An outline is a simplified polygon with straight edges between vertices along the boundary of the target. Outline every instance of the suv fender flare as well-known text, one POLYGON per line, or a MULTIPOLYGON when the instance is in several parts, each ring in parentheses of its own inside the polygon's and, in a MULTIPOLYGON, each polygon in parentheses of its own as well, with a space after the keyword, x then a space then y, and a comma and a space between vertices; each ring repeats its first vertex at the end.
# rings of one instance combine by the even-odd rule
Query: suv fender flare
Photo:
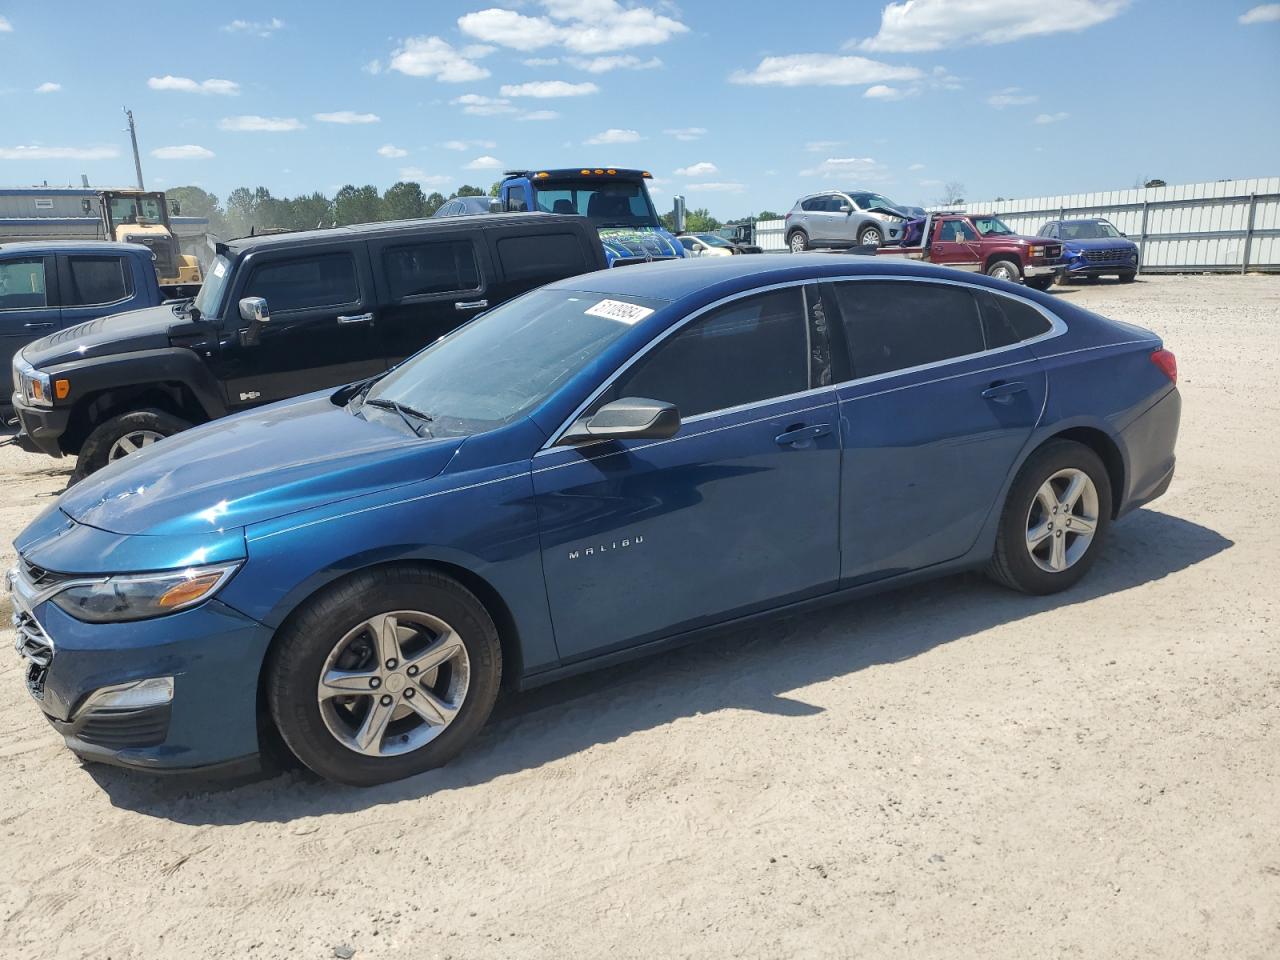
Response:
POLYGON ((54 379, 65 378, 70 382, 72 407, 83 397, 113 389, 144 387, 149 384, 178 383, 189 389, 208 419, 215 419, 227 415, 227 405, 219 382, 193 351, 178 347, 167 347, 96 357, 77 358, 73 363, 54 365, 44 370, 54 379))

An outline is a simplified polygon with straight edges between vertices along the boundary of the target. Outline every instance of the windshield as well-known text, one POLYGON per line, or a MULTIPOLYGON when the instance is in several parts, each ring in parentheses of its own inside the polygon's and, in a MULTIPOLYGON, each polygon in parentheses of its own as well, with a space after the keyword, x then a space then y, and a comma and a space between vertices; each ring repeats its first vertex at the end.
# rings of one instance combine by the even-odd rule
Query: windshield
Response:
POLYGON ((728 247, 733 246, 730 242, 724 238, 713 234, 695 234, 693 236, 711 246, 728 247))
POLYGON ((217 316, 231 273, 231 262, 225 255, 220 254, 216 258, 210 270, 206 275, 193 304, 203 318, 217 316))
POLYGON ((1109 223, 1102 221, 1068 221, 1061 224, 1061 238, 1066 239, 1093 239, 1116 238, 1120 236, 1119 231, 1109 223))
POLYGON ((851 192, 847 195, 862 209, 868 209, 872 207, 886 207, 894 209, 899 209, 897 204, 885 197, 877 194, 865 192, 851 192))
POLYGON ((974 217, 974 223, 978 231, 983 235, 1013 235, 1014 233, 1003 221, 996 217, 974 217))
MULTIPOLYGON (((500 427, 531 411, 639 321, 664 305, 666 301, 603 295, 560 289, 541 289, 499 306, 416 354, 371 387, 364 401, 392 402, 430 416, 430 436, 464 436, 500 427)), ((353 412, 362 412, 363 404, 357 399, 352 401, 353 412)))
POLYGON ((659 222, 643 182, 631 180, 603 180, 596 178, 584 178, 580 180, 543 180, 535 182, 534 187, 536 209, 545 212, 582 215, 588 217, 598 226, 639 226, 658 227, 659 222))

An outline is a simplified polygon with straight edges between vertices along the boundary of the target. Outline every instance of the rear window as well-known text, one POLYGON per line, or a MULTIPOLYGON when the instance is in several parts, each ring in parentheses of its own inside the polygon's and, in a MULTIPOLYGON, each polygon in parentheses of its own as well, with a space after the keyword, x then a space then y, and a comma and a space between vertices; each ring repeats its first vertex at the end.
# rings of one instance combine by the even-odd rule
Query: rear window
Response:
POLYGON ((1028 304, 1006 297, 984 291, 977 294, 981 312, 985 337, 988 349, 1006 346, 1039 336, 1051 330, 1051 323, 1043 314, 1028 304))
POLYGON ((536 278, 542 283, 584 273, 590 267, 578 238, 572 232, 536 235, 503 237, 497 241, 497 248, 503 271, 508 280, 522 280, 536 278))
POLYGON ((382 259, 392 300, 400 300, 411 297, 448 292, 474 290, 480 288, 480 275, 474 245, 471 240, 443 240, 392 247, 385 250, 382 259))
POLYGON ((357 303, 360 297, 354 259, 350 253, 335 253, 282 262, 265 264, 255 269, 245 289, 244 296, 265 298, 271 312, 276 313, 357 303))
POLYGON ((69 305, 93 305, 114 303, 128 298, 132 293, 132 279, 131 272, 123 258, 118 257, 68 256, 71 285, 68 298, 63 301, 69 305))

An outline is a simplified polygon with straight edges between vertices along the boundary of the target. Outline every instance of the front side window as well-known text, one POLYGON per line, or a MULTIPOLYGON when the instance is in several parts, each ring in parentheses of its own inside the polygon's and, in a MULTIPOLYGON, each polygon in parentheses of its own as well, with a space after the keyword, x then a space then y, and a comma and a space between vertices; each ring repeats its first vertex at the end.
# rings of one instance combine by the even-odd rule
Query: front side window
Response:
POLYGON ((67 258, 71 283, 71 289, 64 298, 64 303, 70 305, 95 305, 115 303, 128 298, 132 293, 132 277, 128 265, 122 257, 108 257, 71 256, 67 258))
POLYGON ((401 300, 409 297, 455 291, 471 291, 480 287, 480 276, 473 241, 463 239, 425 242, 387 248, 382 255, 391 300, 401 300))
POLYGON ((265 297, 271 313, 284 313, 289 311, 341 306, 359 302, 360 296, 354 259, 350 253, 336 253, 262 265, 255 269, 243 293, 243 297, 265 297))
POLYGON ((982 324, 974 297, 966 288, 916 281, 850 281, 832 284, 848 349, 852 376, 859 379, 982 352, 985 346, 982 324))
POLYGON ((684 418, 797 393, 809 387, 809 353, 802 291, 796 287, 743 298, 708 312, 659 343, 616 380, 606 398, 640 397, 674 404, 684 418))
POLYGON ((44 258, 31 258, 0 261, 0 309, 27 309, 44 307, 48 305, 46 288, 44 258))

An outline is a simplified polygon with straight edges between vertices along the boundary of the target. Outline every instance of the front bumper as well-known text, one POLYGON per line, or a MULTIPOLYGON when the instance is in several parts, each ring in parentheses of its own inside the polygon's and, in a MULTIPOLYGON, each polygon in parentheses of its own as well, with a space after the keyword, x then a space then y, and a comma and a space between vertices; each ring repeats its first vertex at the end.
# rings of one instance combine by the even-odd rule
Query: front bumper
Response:
POLYGON ((35 407, 26 404, 21 396, 14 394, 12 398, 14 412, 20 423, 20 430, 17 439, 18 445, 29 452, 41 452, 54 457, 64 456, 60 443, 60 438, 66 430, 70 415, 69 409, 35 407))
POLYGON ((1026 264, 1023 268, 1023 273, 1024 277, 1036 277, 1052 275, 1058 271, 1059 267, 1058 263, 1046 263, 1042 264, 1026 264))
POLYGON ((1060 269, 1066 276, 1096 276, 1135 273, 1139 270, 1139 260, 1136 253, 1121 258, 1102 261, 1089 259, 1083 255, 1064 257, 1060 269))

